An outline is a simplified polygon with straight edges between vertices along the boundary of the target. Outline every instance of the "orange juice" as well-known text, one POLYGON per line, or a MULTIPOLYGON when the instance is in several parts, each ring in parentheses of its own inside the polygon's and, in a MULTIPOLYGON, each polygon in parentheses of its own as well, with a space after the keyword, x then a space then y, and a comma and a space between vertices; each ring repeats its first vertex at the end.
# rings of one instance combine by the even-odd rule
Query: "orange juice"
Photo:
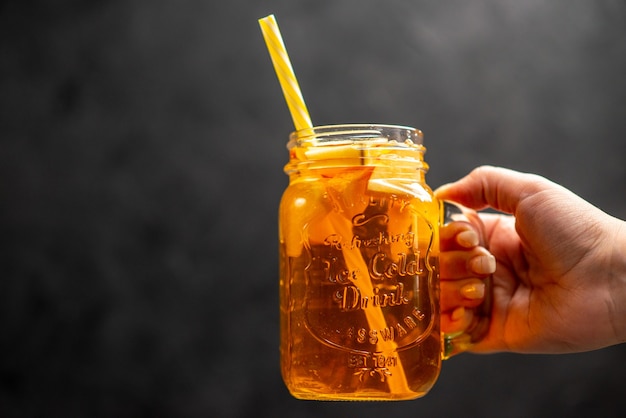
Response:
POLYGON ((443 347, 439 315, 439 228, 443 211, 424 180, 428 167, 423 158, 422 134, 415 129, 390 126, 340 125, 308 129, 292 134, 289 144, 290 160, 285 169, 291 180, 281 200, 279 221, 280 267, 281 365, 283 377, 290 392, 297 398, 325 400, 388 400, 411 399, 423 396, 434 384, 440 372, 443 347))

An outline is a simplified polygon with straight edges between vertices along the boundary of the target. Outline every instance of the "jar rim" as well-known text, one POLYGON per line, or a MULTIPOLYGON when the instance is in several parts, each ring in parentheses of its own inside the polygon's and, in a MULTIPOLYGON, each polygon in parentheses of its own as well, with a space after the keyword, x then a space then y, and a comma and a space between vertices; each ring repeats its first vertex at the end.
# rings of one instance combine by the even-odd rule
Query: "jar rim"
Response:
POLYGON ((368 123, 370 124, 358 123, 351 123, 349 124, 323 125, 306 128, 294 131, 289 136, 288 149, 305 144, 312 145, 322 145, 325 143, 335 143, 340 140, 353 142, 368 141, 379 139, 385 139, 389 142, 393 141, 399 143, 411 143, 419 147, 423 146, 423 134, 421 130, 409 126, 388 124, 368 123))

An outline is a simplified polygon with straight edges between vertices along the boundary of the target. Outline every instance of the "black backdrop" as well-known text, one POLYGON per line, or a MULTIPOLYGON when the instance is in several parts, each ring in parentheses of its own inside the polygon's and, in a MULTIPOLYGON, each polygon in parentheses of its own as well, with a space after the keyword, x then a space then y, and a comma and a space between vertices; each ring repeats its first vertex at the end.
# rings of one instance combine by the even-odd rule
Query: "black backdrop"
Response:
POLYGON ((459 356, 445 363, 439 382, 426 398, 398 403, 323 403, 295 401, 281 383, 278 367, 276 209, 287 178, 282 172, 291 122, 256 21, 275 12, 315 123, 378 122, 414 125, 425 132, 431 169, 427 181, 434 187, 461 177, 479 164, 494 164, 542 174, 570 188, 615 216, 626 219, 626 1, 614 0, 334 1, 174 0, 2 1, 0 5, 0 416, 164 416, 172 417, 342 416, 616 416, 626 408, 626 345, 589 353, 554 356, 504 354, 459 356))

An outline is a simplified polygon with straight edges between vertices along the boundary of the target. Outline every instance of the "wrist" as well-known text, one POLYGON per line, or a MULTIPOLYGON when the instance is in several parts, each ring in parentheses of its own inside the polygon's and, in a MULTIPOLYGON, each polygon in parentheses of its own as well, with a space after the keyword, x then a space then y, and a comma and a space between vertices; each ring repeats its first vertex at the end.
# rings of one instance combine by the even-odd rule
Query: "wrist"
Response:
POLYGON ((610 319, 616 339, 616 344, 622 343, 626 342, 626 221, 616 220, 616 227, 614 230, 614 241, 612 247, 612 252, 609 265, 608 276, 609 290, 611 297, 611 317, 610 319))

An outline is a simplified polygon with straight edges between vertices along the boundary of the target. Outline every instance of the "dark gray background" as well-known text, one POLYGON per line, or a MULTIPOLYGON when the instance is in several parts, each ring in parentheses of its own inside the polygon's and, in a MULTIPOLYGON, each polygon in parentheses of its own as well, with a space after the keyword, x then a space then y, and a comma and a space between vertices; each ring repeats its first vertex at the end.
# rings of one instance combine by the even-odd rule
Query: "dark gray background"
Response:
POLYGON ((289 396, 280 379, 278 367, 276 209, 287 178, 282 172, 291 122, 256 20, 275 12, 315 123, 378 122, 413 125, 425 131, 430 185, 436 187, 486 163, 540 173, 568 187, 615 216, 626 219, 626 3, 622 0, 327 1, 183 0, 60 0, 52 1, 0 1, 0 416, 166 416, 170 417, 323 416, 617 416, 626 409, 626 345, 590 353, 555 356, 502 354, 461 356, 446 362, 439 382, 427 397, 409 403, 321 403, 296 401, 289 396))

